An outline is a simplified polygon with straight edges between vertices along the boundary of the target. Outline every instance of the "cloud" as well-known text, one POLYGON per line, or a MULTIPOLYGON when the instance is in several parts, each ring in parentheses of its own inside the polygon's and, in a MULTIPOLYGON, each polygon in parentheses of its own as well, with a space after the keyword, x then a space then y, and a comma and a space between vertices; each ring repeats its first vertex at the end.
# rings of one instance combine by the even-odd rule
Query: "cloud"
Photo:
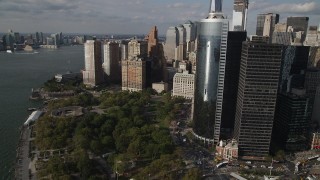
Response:
POLYGON ((285 3, 272 6, 265 8, 266 11, 280 13, 292 13, 305 14, 309 14, 320 13, 320 9, 319 5, 315 2, 307 2, 305 3, 285 3))

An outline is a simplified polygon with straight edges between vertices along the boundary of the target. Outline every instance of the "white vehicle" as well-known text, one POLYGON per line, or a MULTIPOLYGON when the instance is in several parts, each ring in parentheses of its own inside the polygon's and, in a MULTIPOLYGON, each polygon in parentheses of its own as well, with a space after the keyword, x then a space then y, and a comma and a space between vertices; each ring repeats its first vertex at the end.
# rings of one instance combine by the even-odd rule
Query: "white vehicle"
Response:
POLYGON ((266 168, 266 166, 265 165, 261 165, 261 168, 266 168))
POLYGON ((246 161, 246 164, 251 164, 251 161, 246 161))

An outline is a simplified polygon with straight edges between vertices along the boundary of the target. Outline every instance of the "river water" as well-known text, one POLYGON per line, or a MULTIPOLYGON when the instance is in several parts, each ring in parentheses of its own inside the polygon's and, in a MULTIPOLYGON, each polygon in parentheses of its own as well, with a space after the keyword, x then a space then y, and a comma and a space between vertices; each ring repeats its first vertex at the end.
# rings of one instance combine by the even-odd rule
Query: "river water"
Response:
POLYGON ((84 66, 84 55, 83 46, 67 46, 56 50, 44 49, 39 49, 37 54, 19 53, 8 54, 4 52, 0 53, 0 180, 10 179, 10 171, 12 171, 13 164, 15 161, 16 153, 16 149, 19 139, 19 129, 25 121, 30 113, 26 108, 39 106, 39 102, 28 101, 28 98, 32 88, 40 87, 43 83, 58 73, 64 73, 68 71, 79 72, 84 66))

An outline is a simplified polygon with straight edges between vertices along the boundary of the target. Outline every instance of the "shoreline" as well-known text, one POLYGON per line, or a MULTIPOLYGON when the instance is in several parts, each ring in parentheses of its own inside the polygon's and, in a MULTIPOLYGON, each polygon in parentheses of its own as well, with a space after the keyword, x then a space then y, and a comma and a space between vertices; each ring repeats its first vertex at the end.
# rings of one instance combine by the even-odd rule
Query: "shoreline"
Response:
POLYGON ((29 158, 30 148, 30 140, 29 142, 30 136, 30 130, 28 126, 22 125, 20 128, 20 135, 17 149, 16 150, 17 154, 16 155, 16 159, 13 167, 14 171, 14 179, 23 179, 23 180, 27 179, 31 179, 30 176, 29 163, 30 165, 31 159, 29 158))

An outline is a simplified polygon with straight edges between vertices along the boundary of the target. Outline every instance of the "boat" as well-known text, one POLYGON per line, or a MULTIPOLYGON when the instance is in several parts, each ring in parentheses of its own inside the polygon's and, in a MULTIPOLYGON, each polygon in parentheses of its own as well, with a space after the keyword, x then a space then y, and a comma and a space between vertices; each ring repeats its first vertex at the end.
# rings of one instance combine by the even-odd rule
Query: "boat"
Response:
POLYGON ((6 52, 11 54, 13 52, 11 50, 7 50, 6 52))
POLYGON ((38 109, 36 108, 28 108, 28 111, 36 111, 38 109))

